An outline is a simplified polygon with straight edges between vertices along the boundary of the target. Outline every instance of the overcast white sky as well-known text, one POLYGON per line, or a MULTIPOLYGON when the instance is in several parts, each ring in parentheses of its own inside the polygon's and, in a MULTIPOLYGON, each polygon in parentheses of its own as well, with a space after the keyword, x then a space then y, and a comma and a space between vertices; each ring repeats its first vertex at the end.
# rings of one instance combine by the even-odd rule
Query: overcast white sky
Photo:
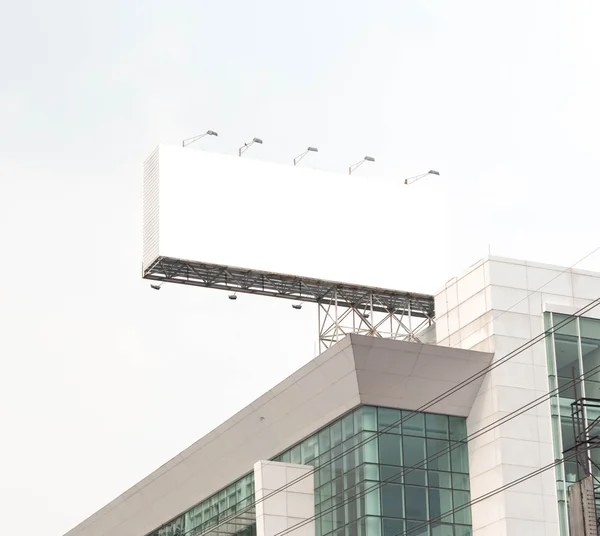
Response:
MULTIPOLYGON (((397 230, 375 231, 390 234, 388 251, 375 257, 372 267, 398 263, 397 288, 431 292, 492 249, 493 254, 570 265, 599 244, 598 217, 600 154, 600 4, 596 1, 374 0, 368 3, 351 0, 155 1, 140 2, 71 0, 11 2, 0 0, 0 479, 0 516, 5 534, 59 536, 313 357, 316 325, 312 307, 293 312, 288 302, 248 297, 231 302, 222 293, 174 287, 155 293, 141 279, 141 163, 158 142, 174 143, 210 128, 222 136, 198 142, 226 153, 255 135, 266 141, 251 157, 286 163, 307 145, 319 146, 318 167, 341 170, 367 153, 378 158, 372 173, 382 177, 405 176, 438 167, 442 177, 407 189, 397 208, 420 202, 422 224, 430 219, 429 197, 447 213, 447 225, 437 228, 399 221, 397 230), (413 254, 410 244, 427 243, 440 260, 432 266, 413 254)), ((365 218, 376 220, 377 197, 389 195, 383 180, 365 184, 365 218)), ((241 222, 227 212, 220 224, 232 249, 241 222)), ((325 270, 345 257, 341 251, 321 261, 325 270)), ((319 218, 310 210, 306 226, 319 225, 319 218)), ((599 255, 582 267, 600 270, 599 255)), ((368 283, 374 272, 361 274, 368 283)))

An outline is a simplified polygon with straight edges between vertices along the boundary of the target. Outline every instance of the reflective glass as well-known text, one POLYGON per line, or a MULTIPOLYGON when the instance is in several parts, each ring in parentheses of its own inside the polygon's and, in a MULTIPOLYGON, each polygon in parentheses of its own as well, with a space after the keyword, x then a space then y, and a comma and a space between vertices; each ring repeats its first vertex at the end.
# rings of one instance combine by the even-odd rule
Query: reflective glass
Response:
MULTIPOLYGON (((443 488, 449 488, 453 487, 454 477, 458 476, 450 473, 445 472, 433 471, 429 470, 428 473, 428 483, 430 487, 443 488)), ((467 476, 465 475, 458 475, 460 476, 467 476)), ((462 487, 457 489, 463 489, 462 487)))
POLYGON ((405 530, 405 523, 403 519, 388 518, 384 517, 382 520, 383 524, 383 536, 395 536, 402 535, 405 530))
POLYGON ((404 475, 404 483, 408 485, 427 486, 427 473, 425 470, 415 469, 407 469, 404 475))
POLYGON ((408 467, 417 466, 424 467, 423 461, 427 458, 426 454, 425 439, 423 438, 407 436, 403 436, 403 443, 404 465, 408 467))
POLYGON ((387 484, 381 488, 382 506, 382 515, 385 517, 404 518, 404 499, 403 486, 396 484, 387 484))
POLYGON ((453 525, 443 524, 433 524, 431 527, 431 536, 454 536, 453 525))
POLYGON ((452 416, 449 416, 450 439, 454 441, 460 441, 464 440, 467 436, 466 423, 466 419, 452 416))
POLYGON ((379 460, 381 464, 401 466, 402 465, 401 452, 401 445, 400 436, 385 433, 379 436, 379 460))
POLYGON ((428 468, 431 469, 445 471, 450 471, 450 458, 449 447, 450 443, 448 441, 432 439, 427 439, 427 446, 428 468))
POLYGON ((428 509, 427 490, 426 488, 410 486, 404 486, 405 494, 405 500, 406 516, 408 519, 419 520, 424 520, 428 519, 428 509))
POLYGON ((425 415, 426 425, 426 431, 427 437, 442 439, 449 439, 448 417, 444 415, 428 414, 425 415))
POLYGON ((425 422, 423 413, 417 413, 410 411, 406 411, 402 410, 402 426, 403 434, 407 435, 420 436, 425 436, 425 422))
POLYGON ((384 431, 391 434, 400 434, 401 430, 401 424, 400 422, 402 418, 400 410, 396 409, 382 408, 378 408, 378 423, 380 431, 384 431))

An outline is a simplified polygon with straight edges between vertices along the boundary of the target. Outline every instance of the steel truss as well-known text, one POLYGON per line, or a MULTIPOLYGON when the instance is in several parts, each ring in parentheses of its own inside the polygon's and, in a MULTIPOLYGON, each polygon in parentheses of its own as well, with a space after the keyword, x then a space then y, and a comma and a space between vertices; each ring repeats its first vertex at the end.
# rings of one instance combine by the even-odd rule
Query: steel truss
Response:
POLYGON ((184 260, 170 257, 159 257, 142 273, 145 279, 244 293, 288 299, 298 302, 316 303, 318 307, 318 330, 320 349, 324 350, 337 342, 347 335, 353 333, 391 339, 409 340, 419 342, 420 335, 434 323, 434 296, 388 289, 343 283, 236 267, 184 260))

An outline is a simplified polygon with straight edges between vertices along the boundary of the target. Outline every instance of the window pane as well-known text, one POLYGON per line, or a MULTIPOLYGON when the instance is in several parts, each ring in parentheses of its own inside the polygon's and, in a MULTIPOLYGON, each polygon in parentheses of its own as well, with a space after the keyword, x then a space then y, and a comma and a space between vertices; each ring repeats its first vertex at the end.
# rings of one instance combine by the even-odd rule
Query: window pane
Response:
POLYGON ((590 318, 580 317, 579 319, 581 335, 582 338, 600 339, 600 320, 590 318))
POLYGON ((437 489, 431 488, 429 491, 429 514, 431 519, 435 519, 448 512, 450 514, 439 519, 444 522, 452 522, 453 520, 451 512, 452 508, 452 491, 444 489, 437 489))
POLYGON ((323 453, 331 449, 330 431, 328 427, 321 431, 318 435, 319 447, 319 452, 323 453))
POLYGON ((458 446, 454 445, 451 452, 452 468, 452 472, 468 473, 468 450, 466 444, 461 444, 458 446))
POLYGON ((379 438, 379 443, 380 463, 390 465, 402 466, 401 455, 401 436, 384 433, 379 438))
POLYGON ((342 428, 341 421, 337 421, 331 425, 330 429, 331 435, 331 446, 334 447, 342 443, 342 428))
POLYGON ((292 463, 290 462, 291 458, 291 454, 289 450, 285 452, 280 456, 280 461, 283 463, 292 463))
POLYGON ((428 437, 442 439, 449 439, 448 422, 448 417, 443 415, 430 414, 426 414, 425 418, 426 420, 426 432, 428 437))
POLYGON ((290 456, 290 463, 299 464, 301 464, 301 448, 299 444, 291 449, 290 456))
POLYGON ((421 487, 405 486, 406 516, 408 519, 419 520, 426 520, 428 515, 427 500, 427 489, 421 487))
POLYGON ((365 536, 381 536, 382 531, 381 524, 381 518, 377 517, 368 516, 366 519, 366 529, 365 536))
POLYGON ((384 430, 389 433, 393 433, 400 434, 401 427, 400 425, 401 417, 402 419, 400 410, 395 409, 383 408, 378 408, 378 418, 379 430, 382 431, 384 430))
POLYGON ((301 445, 301 451, 302 463, 305 464, 310 461, 317 457, 319 453, 318 444, 318 435, 313 435, 305 440, 301 445))
POLYGON ((423 526, 423 523, 418 521, 407 521, 407 530, 411 532, 408 533, 412 536, 429 536, 430 534, 428 525, 423 526))
POLYGON ((372 482, 366 482, 365 505, 365 513, 372 515, 381 515, 381 489, 378 483, 372 482))
POLYGON ((402 426, 403 434, 421 436, 425 436, 425 429, 424 414, 420 413, 416 413, 409 411, 402 411, 402 426))
POLYGON ((377 412, 377 408, 370 406, 364 406, 361 408, 362 418, 362 430, 371 431, 377 431, 377 426, 378 419, 377 412))
MULTIPOLYGON (((554 341, 556 361, 556 366, 559 386, 563 385, 572 379, 581 375, 579 364, 578 337, 555 334, 554 335, 554 341)), ((571 388, 565 392, 561 392, 561 396, 574 400, 574 390, 571 388)))
POLYGON ((434 524, 431 528, 431 536, 454 536, 453 527, 452 525, 442 524, 434 524))
POLYGON ((379 466, 374 464, 364 464, 364 479, 371 480, 379 480, 379 466))
POLYGON ((418 465, 422 468, 423 462, 426 458, 425 443, 425 439, 416 437, 404 436, 403 439, 403 443, 404 465, 408 467, 418 465))
POLYGON ((428 481, 430 487, 443 488, 451 488, 451 473, 434 471, 428 471, 428 481))
POLYGON ((452 476, 452 488, 459 490, 469 490, 469 477, 467 474, 463 474, 453 473, 452 476))
POLYGON ((378 438, 372 436, 376 435, 372 432, 363 432, 361 442, 363 444, 362 449, 362 461, 370 463, 376 463, 379 461, 378 452, 378 438))
MULTIPOLYGON (((467 507, 454 512, 454 522, 461 524, 470 525, 471 523, 470 507, 467 507)), ((470 502, 470 496, 469 492, 463 491, 453 491, 454 508, 456 509, 470 502)))
POLYGON ((555 333, 562 335, 578 336, 577 327, 577 317, 570 315, 564 315, 556 313, 552 313, 553 321, 553 326, 555 329, 555 333))
POLYGON ((391 517, 400 518, 404 517, 403 486, 395 484, 387 484, 381 488, 382 504, 382 514, 386 517, 391 517))
POLYGON ((384 516, 383 520, 383 536, 395 536, 402 535, 405 531, 405 525, 403 520, 391 518, 385 518, 384 516))
POLYGON ((342 419, 342 439, 346 440, 354 435, 354 419, 353 414, 349 414, 342 419))
POLYGON ((427 447, 428 467, 431 469, 445 471, 450 471, 450 455, 448 451, 450 445, 448 441, 441 440, 427 439, 427 447))
POLYGON ((424 470, 407 469, 404 476, 404 482, 409 485, 426 486, 427 478, 426 480, 427 472, 424 470))
POLYGON ((381 478, 382 482, 403 483, 403 477, 404 469, 400 467, 396 466, 389 466, 381 465, 381 478))
POLYGON ((455 535, 456 536, 472 536, 472 530, 470 526, 456 525, 454 525, 455 535))
MULTIPOLYGON (((598 367, 600 364, 600 340, 598 340, 587 338, 581 338, 581 348, 583 363, 583 368, 586 375, 585 380, 585 397, 600 398, 600 374, 598 371, 598 367)), ((579 392, 581 397, 581 389, 579 386, 579 392)))
POLYGON ((449 417, 450 435, 450 439, 456 441, 462 441, 467 437, 466 420, 465 418, 451 416, 449 417))

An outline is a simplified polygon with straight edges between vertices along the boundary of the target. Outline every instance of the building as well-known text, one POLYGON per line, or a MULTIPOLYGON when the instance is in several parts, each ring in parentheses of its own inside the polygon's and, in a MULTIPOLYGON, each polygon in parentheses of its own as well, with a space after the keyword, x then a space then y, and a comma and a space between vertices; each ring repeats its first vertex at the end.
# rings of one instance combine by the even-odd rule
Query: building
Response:
POLYGON ((581 460, 572 456, 576 436, 573 423, 592 426, 600 411, 589 404, 580 413, 579 422, 571 417, 574 399, 598 399, 600 360, 600 308, 594 307, 600 297, 600 274, 490 256, 447 282, 432 299, 435 307, 435 328, 428 328, 428 343, 349 334, 264 395, 69 532, 66 536, 154 536, 197 535, 284 536, 397 536, 404 534, 440 536, 568 536, 567 487, 580 478, 585 463, 597 477, 594 450, 581 460), (501 488, 546 466, 551 468, 508 489, 501 488), (540 402, 514 419, 506 417, 535 400, 540 402), (550 467, 568 451, 569 461, 550 467), (513 357, 495 368, 487 369, 507 356, 513 357), (507 419, 501 426, 493 426, 500 419, 507 419), (491 430, 472 438, 487 427, 491 430))

